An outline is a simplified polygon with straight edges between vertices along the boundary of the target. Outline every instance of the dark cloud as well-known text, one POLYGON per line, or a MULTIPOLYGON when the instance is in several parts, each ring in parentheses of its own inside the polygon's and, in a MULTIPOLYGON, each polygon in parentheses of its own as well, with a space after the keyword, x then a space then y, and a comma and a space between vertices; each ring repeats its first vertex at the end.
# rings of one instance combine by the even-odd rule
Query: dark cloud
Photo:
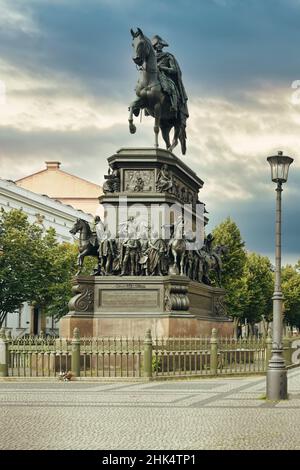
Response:
MULTIPOLYGON (((249 251, 255 251, 269 256, 273 258, 275 250, 275 197, 274 184, 270 182, 269 193, 262 197, 259 193, 250 201, 223 201, 219 206, 214 206, 209 215, 210 219, 208 228, 211 229, 229 216, 237 223, 240 229, 244 240, 249 251)), ((289 193, 290 185, 288 185, 283 194, 283 214, 282 237, 282 247, 283 261, 291 260, 295 261, 300 258, 299 234, 300 228, 300 215, 299 202, 292 197, 289 193)))
MULTIPOLYGON (((88 128, 77 131, 56 131, 44 130, 26 132, 10 128, 0 128, 1 151, 0 156, 2 172, 9 178, 7 164, 11 172, 10 178, 16 179, 43 168, 43 161, 50 159, 61 160, 63 169, 79 176, 83 176, 98 184, 102 182, 107 169, 107 159, 119 146, 119 141, 123 142, 123 146, 132 146, 132 137, 128 133, 127 126, 120 125, 103 130, 88 128)), ((219 186, 220 194, 217 198, 219 202, 211 195, 207 197, 205 188, 214 174, 213 167, 211 171, 212 177, 207 177, 206 184, 200 196, 207 204, 210 219, 208 231, 227 217, 231 216, 237 222, 248 249, 272 256, 274 244, 275 190, 274 184, 270 180, 269 169, 265 161, 265 170, 259 175, 242 176, 242 185, 252 185, 251 190, 263 184, 268 185, 264 191, 254 191, 254 195, 248 200, 231 199, 222 196, 222 178, 217 179, 219 186)), ((283 247, 284 259, 290 260, 300 258, 299 238, 300 226, 300 213, 298 193, 298 183, 300 176, 300 169, 291 167, 290 178, 283 193, 283 247)), ((235 180, 240 173, 244 162, 238 167, 224 163, 224 186, 227 180, 235 180)), ((145 133, 133 141, 135 145, 143 145, 145 138, 145 133)), ((199 171, 199 175, 203 178, 203 174, 199 171)))
MULTIPOLYGON (((97 94, 110 93, 119 96, 132 87, 137 75, 131 59, 131 52, 129 28, 139 26, 150 36, 155 33, 163 35, 180 61, 190 93, 213 90, 214 94, 233 94, 248 87, 254 87, 264 82, 289 84, 299 77, 298 48, 300 13, 300 3, 293 0, 253 0, 249 3, 242 0, 222 1, 202 0, 198 2, 191 0, 180 0, 168 1, 154 0, 128 1, 124 2, 87 0, 55 1, 38 2, 34 0, 27 0, 25 13, 30 13, 39 30, 40 34, 29 34, 17 28, 14 32, 2 28, 0 35, 0 50, 1 56, 38 74, 50 74, 57 71, 81 80, 90 91, 97 94)), ((15 0, 14 5, 22 10, 25 3, 15 0)))
MULTIPOLYGON (((250 250, 271 254, 274 246, 274 204, 275 196, 265 160, 264 147, 254 159, 252 150, 236 150, 229 137, 240 131, 243 136, 252 135, 254 147, 255 139, 265 134, 270 136, 270 148, 278 144, 272 140, 272 125, 285 136, 291 134, 291 149, 299 122, 284 118, 288 112, 281 96, 271 102, 256 99, 256 91, 285 88, 288 95, 291 82, 299 77, 299 56, 298 49, 300 14, 300 0, 202 0, 198 3, 194 0, 138 0, 48 0, 15 0, 6 2, 7 8, 13 8, 29 19, 29 27, 20 27, 19 21, 0 28, 0 55, 2 60, 34 80, 33 85, 27 89, 10 90, 19 101, 26 98, 41 103, 41 114, 48 115, 45 100, 62 103, 66 98, 89 101, 90 108, 99 114, 104 104, 119 103, 124 110, 133 97, 137 71, 131 59, 130 27, 141 27, 147 35, 160 34, 168 41, 181 66, 192 109, 193 98, 203 97, 212 98, 211 105, 200 101, 193 108, 206 111, 198 119, 191 114, 188 130, 189 139, 186 161, 206 182, 201 198, 208 204, 211 228, 229 215, 237 222, 250 250), (217 98, 224 100, 223 104, 212 100, 217 98), (231 105, 238 102, 239 109, 231 105), (219 118, 213 111, 219 110, 219 118)), ((14 179, 39 170, 47 159, 61 159, 65 170, 100 184, 107 167, 106 158, 121 146, 151 146, 153 141, 152 124, 143 122, 134 138, 128 132, 127 124, 98 129, 90 121, 78 129, 53 129, 53 114, 48 128, 40 129, 36 120, 30 125, 32 109, 28 106, 26 124, 30 131, 6 125, 0 127, 0 162, 1 176, 14 179)), ((283 252, 299 258, 298 235, 300 227, 298 184, 300 172, 296 167, 291 170, 290 180, 284 193, 283 252)), ((63 119, 58 110, 57 122, 63 119)))
MULTIPOLYGON (((133 146, 132 137, 128 131, 127 125, 121 125, 101 130, 91 127, 75 131, 41 130, 25 131, 9 127, 0 127, 0 139, 1 143, 0 158, 0 170, 4 178, 17 179, 35 171, 39 171, 45 160, 59 160, 63 163, 62 169, 84 177, 98 184, 103 183, 103 176, 107 170, 107 158, 111 155, 120 147, 119 142, 125 147, 133 146)), ((144 140, 142 136, 135 139, 134 144, 142 146, 144 140)))

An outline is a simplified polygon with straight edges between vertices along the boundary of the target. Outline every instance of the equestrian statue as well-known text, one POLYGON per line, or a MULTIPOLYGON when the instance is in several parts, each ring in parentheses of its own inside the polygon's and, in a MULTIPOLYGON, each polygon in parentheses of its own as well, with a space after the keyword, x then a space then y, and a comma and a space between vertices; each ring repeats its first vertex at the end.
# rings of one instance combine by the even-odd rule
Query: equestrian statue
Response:
POLYGON ((131 28, 133 55, 133 60, 140 72, 140 76, 135 89, 137 97, 129 106, 129 129, 132 134, 136 132, 136 127, 133 121, 133 116, 138 116, 143 109, 146 115, 151 115, 154 119, 155 147, 158 147, 158 135, 160 129, 168 151, 173 151, 180 140, 182 154, 186 154, 186 121, 189 116, 187 104, 187 95, 184 87, 182 81, 181 71, 177 61, 173 55, 168 52, 164 52, 163 48, 169 46, 160 36, 156 35, 151 40, 145 36, 139 27, 135 33, 131 28), (170 132, 174 127, 174 134, 172 144, 170 141, 170 132))

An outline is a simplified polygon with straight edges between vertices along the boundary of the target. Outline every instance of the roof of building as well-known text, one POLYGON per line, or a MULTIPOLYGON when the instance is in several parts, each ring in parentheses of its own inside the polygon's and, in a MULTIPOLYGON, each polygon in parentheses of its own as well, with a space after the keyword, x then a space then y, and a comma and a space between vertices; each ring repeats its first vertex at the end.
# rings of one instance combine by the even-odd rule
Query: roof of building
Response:
POLYGON ((5 194, 23 201, 30 204, 34 203, 34 204, 38 205, 43 206, 49 210, 50 209, 70 216, 73 218, 83 218, 87 220, 91 220, 94 216, 85 212, 79 209, 74 209, 71 205, 65 204, 58 200, 43 194, 38 194, 34 192, 27 189, 21 187, 11 180, 7 180, 0 178, 0 193, 5 194))
POLYGON ((64 198, 97 198, 102 192, 101 186, 87 180, 83 178, 69 173, 60 169, 61 162, 57 161, 46 161, 46 168, 37 172, 15 180, 15 183, 19 186, 23 186, 33 191, 41 192, 39 190, 42 186, 45 191, 50 197, 64 198), (75 182, 77 194, 74 194, 72 190, 75 182))

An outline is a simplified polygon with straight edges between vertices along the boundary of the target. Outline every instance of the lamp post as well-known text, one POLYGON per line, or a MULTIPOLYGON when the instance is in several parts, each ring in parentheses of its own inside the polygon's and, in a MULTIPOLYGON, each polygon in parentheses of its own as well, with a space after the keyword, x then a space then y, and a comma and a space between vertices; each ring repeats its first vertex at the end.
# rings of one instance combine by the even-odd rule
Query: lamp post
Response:
POLYGON ((271 400, 287 399, 287 376, 284 358, 283 359, 282 337, 283 317, 282 319, 283 305, 283 297, 281 289, 281 202, 282 184, 286 182, 288 178, 289 165, 293 162, 293 158, 284 155, 280 150, 277 155, 268 157, 267 159, 271 167, 271 178, 273 182, 277 183, 276 192, 276 225, 275 258, 275 282, 273 298, 273 325, 272 348, 272 354, 268 365, 267 376, 267 398, 271 400))

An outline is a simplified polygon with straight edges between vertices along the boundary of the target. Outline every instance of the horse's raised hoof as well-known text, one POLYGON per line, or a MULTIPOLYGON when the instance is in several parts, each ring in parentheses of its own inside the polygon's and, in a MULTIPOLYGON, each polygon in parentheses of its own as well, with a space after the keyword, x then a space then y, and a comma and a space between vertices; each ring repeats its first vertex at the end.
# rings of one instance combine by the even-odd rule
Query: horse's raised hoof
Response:
POLYGON ((129 124, 129 129, 131 134, 135 134, 136 132, 136 126, 133 124, 129 124))

